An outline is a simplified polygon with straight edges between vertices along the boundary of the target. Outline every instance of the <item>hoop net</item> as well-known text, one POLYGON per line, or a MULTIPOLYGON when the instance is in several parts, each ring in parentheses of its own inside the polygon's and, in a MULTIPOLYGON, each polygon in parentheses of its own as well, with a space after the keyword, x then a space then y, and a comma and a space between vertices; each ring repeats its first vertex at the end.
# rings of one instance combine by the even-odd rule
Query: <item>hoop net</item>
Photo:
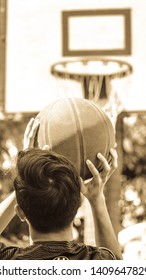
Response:
POLYGON ((91 100, 96 103, 103 108, 115 123, 118 115, 123 109, 124 100, 129 91, 130 81, 130 75, 132 72, 132 68, 130 64, 124 61, 110 59, 100 58, 82 58, 77 60, 68 60, 56 63, 51 66, 51 72, 54 77, 57 91, 60 97, 82 97, 91 100))

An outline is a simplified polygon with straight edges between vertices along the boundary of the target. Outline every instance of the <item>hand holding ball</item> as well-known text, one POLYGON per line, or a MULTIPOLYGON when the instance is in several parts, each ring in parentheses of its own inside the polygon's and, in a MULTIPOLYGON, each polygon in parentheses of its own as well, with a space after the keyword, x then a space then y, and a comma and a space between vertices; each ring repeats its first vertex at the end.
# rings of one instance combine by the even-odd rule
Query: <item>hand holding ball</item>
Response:
POLYGON ((105 112, 93 102, 86 99, 80 98, 62 98, 64 99, 59 99, 51 103, 42 110, 40 112, 36 118, 39 118, 40 124, 37 134, 36 138, 38 147, 43 148, 45 144, 50 146, 51 150, 68 158, 74 165, 82 178, 85 180, 90 178, 91 174, 87 167, 86 162, 86 158, 90 159, 100 172, 101 170, 101 166, 100 162, 97 157, 97 153, 100 152, 108 161, 110 158, 109 150, 115 147, 115 131, 113 126, 109 118, 105 112))

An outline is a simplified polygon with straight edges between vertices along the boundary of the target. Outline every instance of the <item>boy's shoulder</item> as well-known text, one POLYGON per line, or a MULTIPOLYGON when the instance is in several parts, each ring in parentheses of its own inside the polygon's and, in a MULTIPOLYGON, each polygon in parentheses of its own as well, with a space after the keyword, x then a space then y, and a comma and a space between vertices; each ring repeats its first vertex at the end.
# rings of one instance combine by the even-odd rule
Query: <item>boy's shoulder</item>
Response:
POLYGON ((14 260, 37 260, 35 259, 42 260, 115 260, 116 258, 112 251, 106 248, 101 247, 99 248, 81 243, 77 243, 73 241, 68 242, 66 241, 50 241, 48 242, 39 242, 29 246, 25 248, 22 248, 14 246, 6 246, 2 243, 0 243, 0 259, 3 260, 9 259, 9 260, 13 259, 14 260))

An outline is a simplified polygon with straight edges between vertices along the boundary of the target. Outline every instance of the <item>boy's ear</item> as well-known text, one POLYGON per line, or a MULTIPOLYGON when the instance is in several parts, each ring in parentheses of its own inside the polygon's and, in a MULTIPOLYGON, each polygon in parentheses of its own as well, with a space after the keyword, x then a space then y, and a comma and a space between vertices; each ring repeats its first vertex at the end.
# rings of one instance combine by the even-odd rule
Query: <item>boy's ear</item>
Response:
POLYGON ((19 206, 17 203, 14 208, 17 215, 23 223, 25 220, 26 222, 26 218, 23 211, 19 206))

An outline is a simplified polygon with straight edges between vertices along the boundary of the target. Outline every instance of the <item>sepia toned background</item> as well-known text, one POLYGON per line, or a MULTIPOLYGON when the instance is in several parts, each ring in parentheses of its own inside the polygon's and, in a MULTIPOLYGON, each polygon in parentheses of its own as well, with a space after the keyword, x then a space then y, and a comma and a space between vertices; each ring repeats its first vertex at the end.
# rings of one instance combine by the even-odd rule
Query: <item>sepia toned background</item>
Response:
MULTIPOLYGON (((146 3, 142 0, 87 0, 83 1, 73 0, 1 0, 0 5, 0 123, 0 147, 1 151, 0 158, 0 192, 1 202, 12 189, 13 170, 15 166, 15 158, 22 145, 23 134, 27 123, 31 116, 35 116, 43 107, 57 98, 68 97, 84 97, 83 87, 90 81, 86 79, 87 73, 100 79, 97 81, 98 87, 101 78, 104 106, 105 110, 114 117, 119 165, 118 169, 107 184, 105 191, 108 210, 125 259, 146 259, 146 151, 146 89, 145 76, 146 54, 146 20, 145 15, 146 3), (119 75, 121 65, 125 67, 124 61, 131 67, 125 76, 119 75), (52 65, 60 62, 56 71, 52 72, 52 65), (113 79, 108 77, 114 70, 118 73, 113 79), (65 69, 62 65, 64 61, 72 61, 65 69), (84 59, 91 60, 91 66, 87 63, 82 63, 84 59), (109 62, 118 61, 114 69, 109 62), (57 73, 58 69, 63 73, 60 78, 57 73), (102 66, 99 62, 100 58, 104 62, 102 66), (73 72, 73 79, 68 75, 73 72), (74 59, 79 63, 73 64, 74 59), (104 87, 108 84, 108 88, 104 87)), ((77 240, 94 244, 94 233, 92 217, 88 203, 85 200, 74 222, 74 235, 77 240)), ((5 231, 3 237, 6 242, 24 245, 28 242, 28 229, 15 218, 5 231)), ((101 99, 95 101, 102 106, 101 99)), ((95 83, 91 78, 92 87, 95 83)), ((101 91, 98 95, 100 98, 101 91)))

